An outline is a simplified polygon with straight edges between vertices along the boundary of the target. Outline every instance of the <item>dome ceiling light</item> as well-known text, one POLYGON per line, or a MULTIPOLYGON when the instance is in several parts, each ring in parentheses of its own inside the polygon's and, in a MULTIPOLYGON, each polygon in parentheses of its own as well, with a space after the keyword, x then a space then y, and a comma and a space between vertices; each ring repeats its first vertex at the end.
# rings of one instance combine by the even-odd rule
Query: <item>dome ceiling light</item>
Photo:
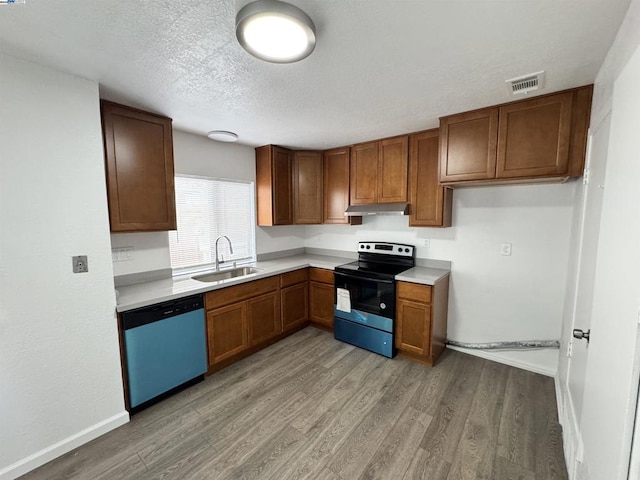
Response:
POLYGON ((238 135, 232 132, 219 130, 211 131, 207 134, 207 138, 217 141, 230 143, 231 142, 236 142, 238 138, 238 135))
POLYGON ((304 59, 313 52, 316 42, 315 27, 310 17, 297 7, 277 0, 258 0, 247 5, 240 10, 236 17, 236 36, 241 46, 250 54, 262 60, 273 63, 291 63, 304 59))

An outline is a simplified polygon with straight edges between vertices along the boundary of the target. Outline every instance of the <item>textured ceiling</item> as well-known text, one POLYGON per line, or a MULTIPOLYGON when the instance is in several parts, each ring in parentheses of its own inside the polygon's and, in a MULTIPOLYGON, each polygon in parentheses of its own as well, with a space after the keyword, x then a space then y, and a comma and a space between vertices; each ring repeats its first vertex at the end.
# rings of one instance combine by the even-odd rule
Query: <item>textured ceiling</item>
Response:
POLYGON ((241 143, 255 146, 270 143, 299 148, 327 148, 435 127, 440 116, 512 100, 504 84, 505 79, 542 70, 546 70, 546 93, 593 82, 627 8, 630 0, 289 0, 313 18, 317 29, 317 46, 311 56, 298 63, 283 65, 264 63, 241 50, 234 33, 235 14, 249 0, 153 0, 133 1, 111 0, 27 0, 25 5, 0 6, 0 47, 5 52, 100 82, 101 97, 171 116, 176 128, 200 134, 219 129, 237 132, 241 143))

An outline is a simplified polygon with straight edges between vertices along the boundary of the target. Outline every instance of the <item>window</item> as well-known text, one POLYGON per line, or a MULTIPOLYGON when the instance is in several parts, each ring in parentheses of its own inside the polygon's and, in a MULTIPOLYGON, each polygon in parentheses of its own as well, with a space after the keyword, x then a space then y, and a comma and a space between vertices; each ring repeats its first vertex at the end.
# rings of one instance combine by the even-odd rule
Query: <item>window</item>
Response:
POLYGON ((171 265, 175 273, 210 268, 215 264, 215 243, 217 238, 223 235, 228 236, 232 244, 234 254, 230 253, 228 243, 224 238, 219 241, 219 255, 225 262, 236 261, 240 263, 255 261, 255 215, 254 186, 253 182, 247 182, 188 176, 176 176, 175 183, 177 230, 169 232, 171 265))

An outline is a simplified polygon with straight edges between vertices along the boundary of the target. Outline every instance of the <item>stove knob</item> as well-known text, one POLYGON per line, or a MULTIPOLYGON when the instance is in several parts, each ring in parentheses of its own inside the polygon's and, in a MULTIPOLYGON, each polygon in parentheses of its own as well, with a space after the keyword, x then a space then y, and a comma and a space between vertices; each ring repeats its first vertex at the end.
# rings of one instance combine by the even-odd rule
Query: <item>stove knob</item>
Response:
POLYGON ((370 249, 370 245, 368 245, 367 244, 366 249, 370 249))
POLYGON ((365 245, 360 245, 360 248, 363 249, 365 248, 365 245))
POLYGON ((405 248, 405 252, 408 253, 409 253, 410 249, 409 251, 409 248, 405 248))
POLYGON ((402 252, 402 248, 400 247, 398 247, 398 251, 401 252, 402 252))

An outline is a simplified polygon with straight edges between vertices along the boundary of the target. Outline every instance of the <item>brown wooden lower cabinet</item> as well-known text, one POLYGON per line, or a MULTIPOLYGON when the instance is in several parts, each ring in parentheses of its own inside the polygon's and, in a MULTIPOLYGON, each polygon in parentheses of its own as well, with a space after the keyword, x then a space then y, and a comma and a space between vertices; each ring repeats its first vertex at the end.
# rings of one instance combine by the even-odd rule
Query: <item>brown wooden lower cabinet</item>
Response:
POLYGON ((241 302, 214 309, 207 312, 207 326, 208 350, 209 365, 213 365, 243 351, 248 348, 247 311, 245 302, 241 302))
POLYGON ((247 318, 249 346, 255 346, 283 332, 280 317, 280 292, 276 291, 247 300, 247 318))
POLYGON ((258 344, 267 342, 281 333, 280 310, 280 285, 278 276, 267 278, 208 292, 205 296, 205 304, 207 320, 207 328, 209 372, 215 371, 217 367, 225 365, 245 353, 258 344))
POLYGON ((324 329, 333 331, 334 315, 334 285, 333 272, 330 270, 315 268, 309 268, 309 319, 311 323, 324 329))
POLYGON ((280 275, 281 289, 281 308, 282 330, 286 332, 296 329, 304 325, 308 322, 309 301, 308 282, 308 270, 307 268, 290 272, 280 275))
POLYGON ((405 282, 397 282, 396 324, 395 331, 395 345, 399 352, 423 363, 433 366, 445 348, 447 321, 449 279, 448 275, 432 286, 405 282))

